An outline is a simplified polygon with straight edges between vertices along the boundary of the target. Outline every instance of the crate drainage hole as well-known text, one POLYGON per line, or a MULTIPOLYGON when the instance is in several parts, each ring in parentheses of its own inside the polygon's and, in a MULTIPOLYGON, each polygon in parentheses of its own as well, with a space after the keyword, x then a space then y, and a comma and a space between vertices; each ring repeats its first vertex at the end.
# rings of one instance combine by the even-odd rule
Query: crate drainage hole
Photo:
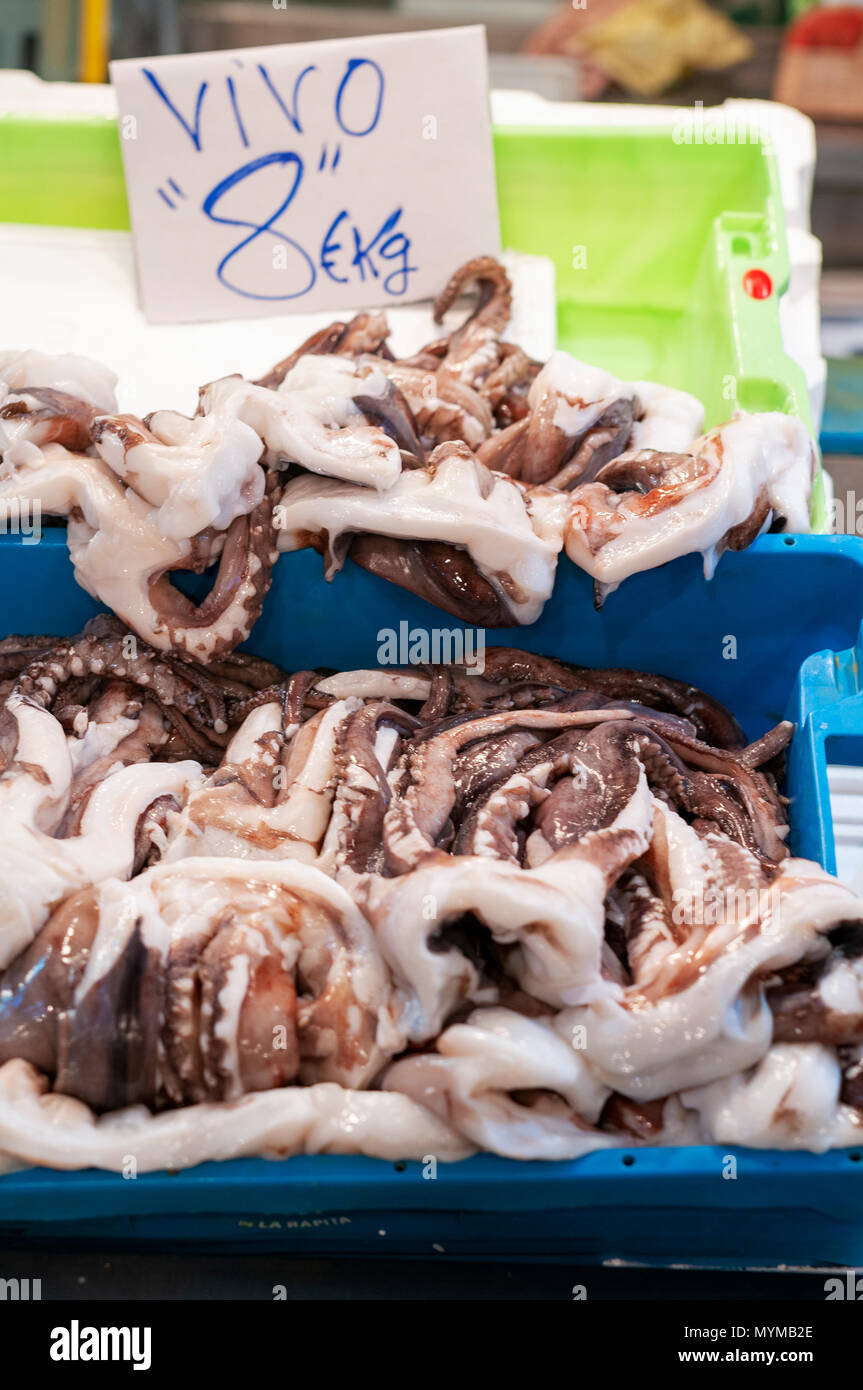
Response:
POLYGON ((863 1157, 860 1152, 853 1152, 849 1154, 849 1161, 856 1163, 859 1163, 863 1157))
POLYGON ((621 1161, 624 1166, 630 1167, 635 1164, 635 1160, 634 1156, 628 1154, 623 1156, 621 1161))
POLYGON ((402 1161, 398 1161, 393 1164, 395 1171, 400 1172, 405 1172, 407 1167, 406 1162, 402 1161))
POLYGON ((792 537, 785 537, 784 542, 786 546, 794 546, 796 543, 796 538, 792 537))

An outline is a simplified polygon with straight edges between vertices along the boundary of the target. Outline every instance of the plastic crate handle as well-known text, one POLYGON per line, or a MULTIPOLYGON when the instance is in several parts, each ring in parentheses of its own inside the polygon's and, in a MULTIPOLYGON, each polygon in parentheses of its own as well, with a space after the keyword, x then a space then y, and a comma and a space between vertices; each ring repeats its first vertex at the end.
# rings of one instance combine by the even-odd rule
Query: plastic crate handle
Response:
POLYGON ((789 792, 794 809, 791 845, 794 853, 820 862, 831 874, 836 872, 835 841, 828 778, 827 740, 841 737, 861 739, 861 766, 863 762, 863 687, 860 680, 863 631, 862 625, 857 646, 838 652, 827 650, 812 654, 801 666, 797 680, 794 715, 797 731, 791 745, 788 768, 789 792))

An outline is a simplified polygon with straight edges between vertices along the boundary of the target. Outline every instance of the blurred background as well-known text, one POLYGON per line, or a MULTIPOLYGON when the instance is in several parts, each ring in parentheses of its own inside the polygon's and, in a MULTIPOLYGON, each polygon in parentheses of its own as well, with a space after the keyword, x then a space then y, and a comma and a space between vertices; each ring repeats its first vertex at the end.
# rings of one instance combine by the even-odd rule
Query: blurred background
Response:
POLYGON ((492 87, 528 90, 552 99, 714 105, 728 97, 777 98, 806 112, 816 120, 819 155, 814 190, 813 231, 823 244, 825 268, 863 271, 863 3, 817 6, 809 0, 727 0, 709 5, 700 0, 530 0, 329 0, 325 3, 294 3, 290 0, 4 0, 0 8, 0 68, 29 70, 47 79, 105 81, 108 58, 199 51, 475 23, 487 26, 492 87))

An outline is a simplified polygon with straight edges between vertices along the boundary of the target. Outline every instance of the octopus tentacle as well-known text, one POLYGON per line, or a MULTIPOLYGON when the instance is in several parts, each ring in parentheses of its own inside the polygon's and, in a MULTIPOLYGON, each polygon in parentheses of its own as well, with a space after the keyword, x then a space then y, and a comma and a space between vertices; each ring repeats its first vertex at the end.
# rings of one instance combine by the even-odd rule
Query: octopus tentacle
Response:
POLYGON ((336 745, 336 769, 338 784, 334 800, 330 832, 319 862, 327 869, 330 862, 337 873, 342 867, 357 872, 373 871, 381 867, 383 856, 382 836, 384 817, 392 796, 387 773, 398 753, 401 735, 409 733, 417 727, 417 719, 388 702, 370 702, 344 720, 338 731, 336 745))
POLYGON ((612 699, 628 700, 633 697, 654 710, 666 710, 690 720, 703 737, 716 746, 732 749, 741 748, 745 742, 738 723, 725 707, 696 687, 675 679, 622 668, 587 668, 507 647, 491 647, 486 650, 484 674, 487 680, 510 684, 526 682, 539 682, 567 690, 590 690, 600 692, 612 699))
MULTIPOLYGON (((492 257, 480 256, 464 264, 456 270, 434 300, 433 315, 435 323, 442 323, 445 314, 464 290, 473 283, 479 286, 478 301, 459 333, 476 328, 490 329, 496 336, 501 333, 509 320, 511 308, 512 285, 507 273, 501 264, 492 257)), ((450 337, 450 349, 457 335, 450 337)))
POLYGON ((100 615, 89 622, 80 637, 61 642, 27 666, 15 682, 15 695, 43 709, 52 709, 59 690, 67 681, 87 676, 111 676, 141 688, 163 709, 174 708, 196 729, 211 729, 220 734, 227 729, 224 702, 213 683, 204 679, 194 667, 175 666, 139 639, 112 615, 100 615))
MULTIPOLYGON (((392 777, 394 799, 384 818, 384 839, 387 865, 391 873, 406 873, 436 847, 449 822, 457 794, 454 770, 455 757, 471 744, 507 731, 553 732, 572 727, 594 725, 609 717, 603 710, 593 710, 573 712, 537 709, 492 715, 463 721, 429 739, 409 745, 392 777)), ((610 717, 620 720, 621 712, 614 712, 610 717)))
POLYGON ((269 475, 264 497, 249 515, 236 517, 227 531, 216 577, 209 594, 197 605, 176 589, 165 574, 157 574, 150 581, 149 594, 156 630, 168 634, 172 650, 207 660, 231 651, 248 637, 258 617, 272 581, 272 570, 277 557, 274 499, 278 485, 275 475, 269 475))

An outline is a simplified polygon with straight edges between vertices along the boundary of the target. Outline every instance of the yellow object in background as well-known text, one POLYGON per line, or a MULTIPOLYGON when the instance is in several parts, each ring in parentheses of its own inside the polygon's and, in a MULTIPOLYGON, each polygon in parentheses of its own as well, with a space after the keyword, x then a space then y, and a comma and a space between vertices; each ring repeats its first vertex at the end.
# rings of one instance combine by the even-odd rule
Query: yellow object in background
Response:
POLYGON ((100 83, 106 81, 109 46, 111 0, 80 0, 79 81, 91 83, 100 83))
POLYGON ((655 96, 674 84, 690 69, 722 69, 750 57, 753 50, 751 42, 730 20, 700 0, 632 0, 608 19, 579 33, 580 43, 593 63, 621 86, 642 96, 655 96))

